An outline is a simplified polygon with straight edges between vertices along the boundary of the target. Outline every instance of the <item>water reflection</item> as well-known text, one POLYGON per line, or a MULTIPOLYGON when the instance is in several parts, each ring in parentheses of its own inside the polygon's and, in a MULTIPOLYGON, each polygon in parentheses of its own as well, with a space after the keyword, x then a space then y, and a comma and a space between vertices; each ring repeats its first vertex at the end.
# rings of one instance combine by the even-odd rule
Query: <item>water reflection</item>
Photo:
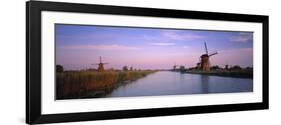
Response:
POLYGON ((202 75, 200 76, 201 78, 202 92, 203 93, 209 93, 209 76, 205 75, 202 75))

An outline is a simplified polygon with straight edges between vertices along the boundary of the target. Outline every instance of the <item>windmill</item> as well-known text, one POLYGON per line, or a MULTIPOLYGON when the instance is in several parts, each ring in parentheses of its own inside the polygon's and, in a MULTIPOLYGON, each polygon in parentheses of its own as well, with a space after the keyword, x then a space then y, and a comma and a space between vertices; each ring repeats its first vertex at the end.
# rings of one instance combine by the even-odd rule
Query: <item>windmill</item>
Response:
POLYGON ((108 63, 104 63, 103 64, 102 59, 100 55, 99 60, 100 62, 93 65, 98 65, 98 72, 103 72, 105 70, 104 67, 105 64, 109 64, 108 63))
POLYGON ((205 51, 206 53, 200 56, 201 61, 200 59, 200 66, 201 64, 200 68, 204 71, 209 71, 210 69, 210 60, 209 59, 210 57, 215 55, 219 53, 215 52, 211 54, 208 53, 207 45, 205 41, 204 43, 205 47, 205 51))

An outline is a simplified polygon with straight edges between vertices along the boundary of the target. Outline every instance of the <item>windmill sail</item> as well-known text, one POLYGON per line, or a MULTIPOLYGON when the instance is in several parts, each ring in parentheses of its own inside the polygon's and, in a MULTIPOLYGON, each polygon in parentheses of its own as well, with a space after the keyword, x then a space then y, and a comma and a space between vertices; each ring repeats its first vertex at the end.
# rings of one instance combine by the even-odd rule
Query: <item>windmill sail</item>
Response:
POLYGON ((218 52, 216 52, 211 54, 208 56, 210 57, 214 55, 218 54, 218 52))
POLYGON ((208 56, 208 51, 206 42, 204 42, 205 47, 205 51, 208 56))

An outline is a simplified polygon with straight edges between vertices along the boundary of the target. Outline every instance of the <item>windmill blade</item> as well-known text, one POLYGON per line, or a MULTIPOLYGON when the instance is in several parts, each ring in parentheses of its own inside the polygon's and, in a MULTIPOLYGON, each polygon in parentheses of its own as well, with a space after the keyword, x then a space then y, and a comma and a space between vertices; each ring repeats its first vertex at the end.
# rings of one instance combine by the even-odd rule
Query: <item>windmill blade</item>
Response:
POLYGON ((99 59, 100 63, 102 63, 102 59, 100 55, 99 59))
POLYGON ((97 63, 95 64, 90 64, 93 65, 99 65, 101 63, 97 63))
POLYGON ((205 51, 208 56, 208 51, 206 42, 204 42, 205 47, 205 51))
POLYGON ((110 64, 108 63, 101 63, 104 64, 110 64))
POLYGON ((217 52, 210 54, 209 57, 215 55, 219 53, 217 52))

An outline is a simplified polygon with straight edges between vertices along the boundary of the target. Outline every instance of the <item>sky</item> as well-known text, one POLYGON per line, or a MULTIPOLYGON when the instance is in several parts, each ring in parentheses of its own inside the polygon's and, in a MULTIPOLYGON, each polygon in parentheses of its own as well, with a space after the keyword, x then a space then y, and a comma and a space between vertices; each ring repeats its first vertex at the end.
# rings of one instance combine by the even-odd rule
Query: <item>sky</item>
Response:
POLYGON ((109 64, 105 64, 105 69, 113 68, 116 69, 120 69, 124 66, 132 67, 138 69, 171 69, 173 65, 182 65, 186 67, 194 67, 199 60, 200 55, 205 54, 204 42, 206 42, 209 54, 216 52, 219 54, 210 57, 210 61, 211 65, 218 65, 222 67, 225 65, 239 65, 242 67, 253 67, 253 33, 251 32, 198 30, 182 29, 176 29, 129 27, 98 26, 92 25, 77 25, 55 24, 55 30, 56 56, 56 65, 62 65, 65 70, 78 70, 98 67, 99 57, 100 55, 102 57, 102 61, 109 64))

